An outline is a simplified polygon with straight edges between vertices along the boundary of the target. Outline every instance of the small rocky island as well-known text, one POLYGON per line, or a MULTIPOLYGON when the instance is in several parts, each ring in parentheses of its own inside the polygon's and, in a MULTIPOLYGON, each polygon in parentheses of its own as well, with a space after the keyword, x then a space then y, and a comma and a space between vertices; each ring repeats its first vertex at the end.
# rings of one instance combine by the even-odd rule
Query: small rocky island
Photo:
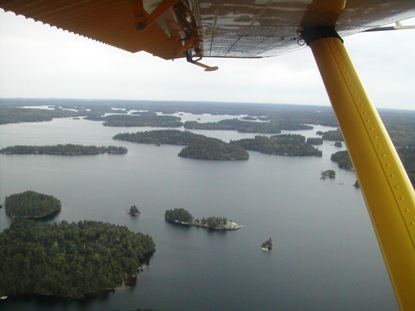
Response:
POLYGON ((60 155, 70 156, 85 155, 96 155, 105 153, 110 154, 125 154, 129 151, 125 147, 111 146, 106 147, 104 146, 99 147, 95 146, 89 146, 70 144, 62 145, 61 143, 57 145, 43 146, 31 146, 21 145, 11 146, 1 149, 0 148, 0 153, 5 154, 17 154, 21 155, 32 154, 60 155))
POLYGON ((132 216, 139 216, 141 213, 135 205, 134 205, 132 206, 131 206, 129 211, 128 214, 130 214, 132 216))
POLYGON ((272 250, 273 244, 272 245, 272 240, 270 237, 268 240, 263 243, 262 243, 261 247, 262 251, 268 252, 272 250))
POLYGON ((165 220, 174 224, 186 226, 193 226, 205 228, 213 230, 236 230, 242 228, 242 225, 235 223, 237 222, 229 221, 224 217, 218 217, 214 216, 206 218, 198 219, 194 219, 191 213, 186 210, 182 208, 177 208, 179 209, 166 210, 165 215, 165 220))
POLYGON ((325 180, 328 178, 331 179, 335 179, 336 175, 335 171, 333 170, 325 170, 327 171, 323 171, 322 170, 320 179, 325 180))
POLYGON ((61 203, 58 199, 53 196, 40 193, 32 191, 27 191, 22 193, 10 195, 5 198, 5 203, 6 213, 11 217, 15 219, 17 218, 36 219, 47 218, 53 216, 61 211, 61 203))

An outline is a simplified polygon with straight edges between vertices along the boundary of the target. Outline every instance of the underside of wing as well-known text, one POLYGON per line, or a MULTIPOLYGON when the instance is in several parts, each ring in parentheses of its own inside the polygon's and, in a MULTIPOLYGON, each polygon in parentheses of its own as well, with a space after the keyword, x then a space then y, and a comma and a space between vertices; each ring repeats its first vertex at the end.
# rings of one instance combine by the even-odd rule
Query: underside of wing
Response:
POLYGON ((269 57, 287 52, 299 47, 300 31, 307 27, 318 26, 335 26, 338 33, 343 36, 378 27, 415 16, 415 1, 411 0, 271 0, 234 0, 228 1, 212 0, 90 0, 0 0, 0 5, 3 9, 86 37, 131 52, 145 51, 165 59, 173 59, 183 57, 225 57, 246 58, 269 57))

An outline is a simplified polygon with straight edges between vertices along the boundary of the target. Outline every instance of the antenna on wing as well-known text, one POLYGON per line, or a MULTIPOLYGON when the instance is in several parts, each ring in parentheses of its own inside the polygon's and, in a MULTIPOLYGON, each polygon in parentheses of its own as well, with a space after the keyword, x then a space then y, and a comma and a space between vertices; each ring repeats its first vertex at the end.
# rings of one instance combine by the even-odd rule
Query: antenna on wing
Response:
POLYGON ((202 58, 203 57, 199 56, 202 53, 196 53, 196 55, 200 57, 198 57, 195 61, 190 51, 186 51, 186 58, 188 62, 198 66, 204 68, 204 71, 214 71, 218 70, 218 67, 216 66, 209 66, 205 64, 199 62, 202 58))

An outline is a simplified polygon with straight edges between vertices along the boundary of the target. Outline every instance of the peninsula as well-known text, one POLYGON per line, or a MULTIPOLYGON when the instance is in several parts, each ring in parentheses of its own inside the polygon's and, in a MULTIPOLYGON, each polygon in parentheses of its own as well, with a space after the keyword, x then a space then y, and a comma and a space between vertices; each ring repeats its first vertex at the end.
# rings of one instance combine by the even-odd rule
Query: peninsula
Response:
POLYGON ((61 202, 56 198, 52 196, 32 191, 25 191, 25 192, 8 196, 5 199, 5 203, 6 213, 11 217, 15 219, 18 218, 37 219, 50 217, 60 212, 61 210, 61 202))
POLYGON ((72 144, 65 144, 67 145, 57 144, 59 145, 41 146, 33 146, 21 145, 11 146, 1 149, 0 148, 0 153, 5 154, 17 154, 21 155, 26 154, 35 154, 58 155, 72 156, 83 155, 96 155, 105 153, 110 154, 125 154, 129 151, 125 147, 111 146, 106 147, 88 146, 72 144))
POLYGON ((198 219, 194 219, 191 213, 186 210, 182 208, 177 208, 179 209, 166 210, 165 215, 165 220, 174 224, 186 226, 193 226, 205 228, 213 230, 236 230, 242 228, 242 225, 238 224, 233 221, 229 221, 224 217, 218 217, 214 216, 206 218, 198 219))

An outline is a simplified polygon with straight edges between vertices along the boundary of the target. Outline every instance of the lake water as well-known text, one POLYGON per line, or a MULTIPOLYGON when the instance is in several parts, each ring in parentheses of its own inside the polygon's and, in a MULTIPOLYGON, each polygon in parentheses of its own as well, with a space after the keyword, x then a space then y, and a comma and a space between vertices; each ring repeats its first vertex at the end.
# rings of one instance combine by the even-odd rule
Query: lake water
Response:
MULTIPOLYGON (((360 191, 352 186, 356 179, 354 173, 338 169, 329 156, 340 149, 327 142, 322 146, 323 158, 271 156, 251 151, 249 161, 221 162, 186 159, 177 156, 182 147, 164 145, 160 147, 111 140, 116 133, 154 130, 149 128, 118 128, 104 127, 101 122, 65 119, 56 119, 50 122, 0 125, 0 147, 23 144, 30 145, 43 145, 71 143, 89 145, 118 145, 127 147, 129 151, 126 155, 108 155, 71 157, 39 155, 0 155, 0 203, 10 194, 31 190, 56 196, 62 201, 62 211, 53 221, 97 220, 126 226, 133 231, 146 233, 154 238, 157 250, 150 262, 149 268, 139 276, 135 287, 119 288, 113 293, 93 299, 68 302, 34 299, 1 301, 0 310, 134 310, 138 308, 152 308, 160 310, 361 310, 398 310, 396 302, 363 199, 360 191), (242 229, 230 232, 213 232, 198 228, 177 227, 164 221, 165 209, 186 208, 197 218, 212 216, 224 216, 243 225, 242 229), (335 180, 320 180, 320 171, 334 169, 337 175, 335 180), (268 253, 261 251, 260 244, 270 237, 274 240, 274 249, 268 253), (132 205, 137 205, 142 214, 136 219, 125 212, 132 205)), ((226 141, 255 136, 228 131, 194 131, 198 133, 220 138, 226 141)), ((11 221, 2 208, 0 212, 0 230, 7 228, 11 221)), ((315 131, 328 129, 317 125, 314 130, 297 132, 309 137, 315 137, 315 131)), ((200 115, 202 122, 219 116, 200 115)), ((196 116, 183 115, 191 120, 196 116)))

